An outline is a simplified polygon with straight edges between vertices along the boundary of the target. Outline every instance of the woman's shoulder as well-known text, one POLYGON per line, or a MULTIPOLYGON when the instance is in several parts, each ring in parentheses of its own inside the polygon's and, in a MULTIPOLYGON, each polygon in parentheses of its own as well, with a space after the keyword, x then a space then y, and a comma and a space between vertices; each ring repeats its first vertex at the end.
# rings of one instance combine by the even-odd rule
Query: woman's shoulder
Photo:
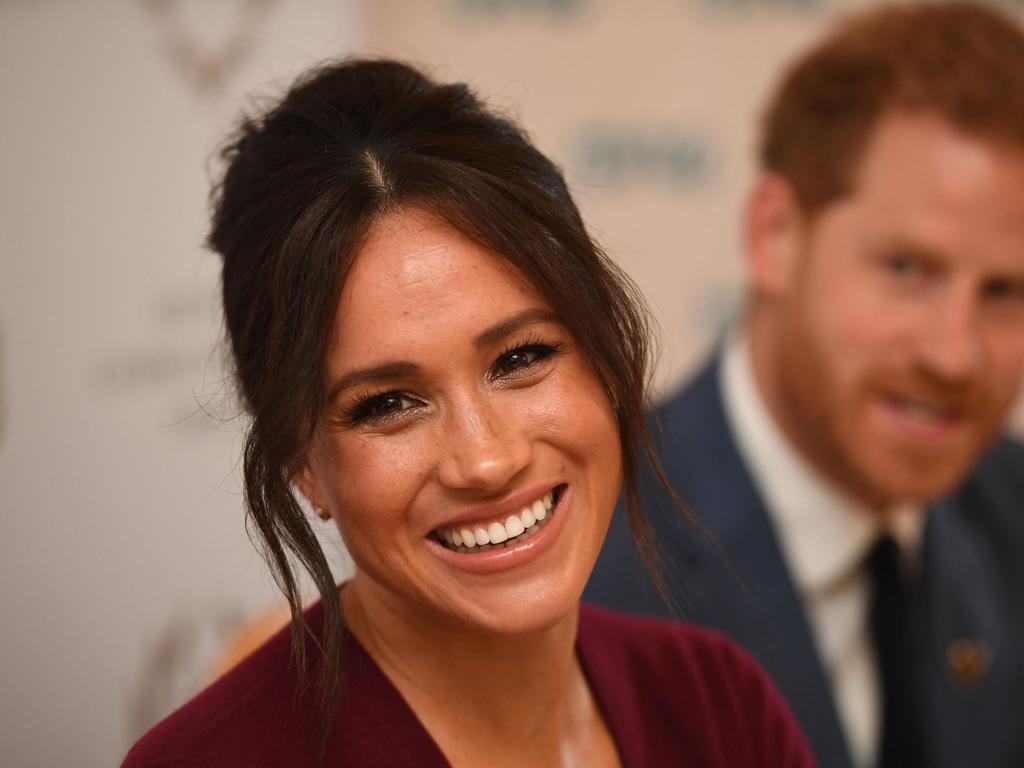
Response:
POLYGON ((759 665, 736 643, 720 632, 675 620, 622 613, 584 603, 580 614, 579 645, 591 663, 598 663, 609 669, 628 673, 635 679, 656 681, 685 680, 700 690, 710 693, 735 689, 774 689, 759 665))
POLYGON ((736 649, 735 643, 722 633, 715 630, 690 624, 680 620, 623 612, 584 602, 580 607, 580 630, 582 634, 601 633, 621 651, 631 647, 640 647, 682 644, 702 648, 736 649))
POLYGON ((647 743, 664 743, 668 748, 703 753, 707 764, 729 766, 813 766, 813 759, 786 703, 757 662, 723 633, 677 621, 619 613, 585 604, 581 608, 578 644, 580 655, 610 717, 630 723, 629 732, 643 732, 647 743), (659 722, 666 724, 661 733, 650 732, 659 722))
POLYGON ((688 624, 683 621, 618 612, 588 604, 581 604, 579 642, 587 645, 592 653, 630 668, 668 666, 676 676, 682 671, 688 674, 763 678, 763 673, 759 666, 746 652, 727 636, 715 630, 688 624))
POLYGON ((286 626, 250 655, 146 733, 129 752, 121 768, 162 768, 166 766, 198 766, 217 768, 242 764, 257 766, 293 765, 297 750, 308 749, 314 737, 309 725, 309 713, 315 706, 315 690, 303 691, 312 686, 299 685, 292 660, 290 628, 286 626))

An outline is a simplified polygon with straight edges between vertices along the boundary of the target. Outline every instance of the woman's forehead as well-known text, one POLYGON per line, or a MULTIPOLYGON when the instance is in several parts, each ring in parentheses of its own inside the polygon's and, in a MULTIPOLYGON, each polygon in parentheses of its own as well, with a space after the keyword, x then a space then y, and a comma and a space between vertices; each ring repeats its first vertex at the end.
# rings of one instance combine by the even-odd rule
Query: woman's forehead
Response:
POLYGON ((339 347, 351 343, 361 346, 402 344, 417 340, 424 343, 448 336, 462 335, 475 328, 484 328, 502 317, 531 308, 548 308, 530 284, 511 264, 490 253, 437 218, 416 209, 388 215, 374 225, 353 262, 342 291, 334 330, 339 347))
POLYGON ((439 219, 427 213, 414 209, 388 215, 373 225, 356 257, 346 285, 353 292, 362 291, 377 283, 390 292, 429 284, 433 281, 457 277, 462 270, 477 271, 488 266, 487 262, 497 260, 484 252, 439 219))

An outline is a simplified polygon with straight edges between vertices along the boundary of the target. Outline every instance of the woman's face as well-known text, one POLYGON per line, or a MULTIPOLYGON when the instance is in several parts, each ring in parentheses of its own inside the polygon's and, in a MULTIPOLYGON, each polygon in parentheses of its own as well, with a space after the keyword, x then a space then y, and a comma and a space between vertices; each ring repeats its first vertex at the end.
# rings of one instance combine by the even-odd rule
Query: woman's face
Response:
POLYGON ((621 482, 620 442, 616 422, 605 393, 568 334, 530 285, 513 269, 426 213, 410 210, 388 216, 375 225, 354 262, 341 295, 327 368, 330 407, 299 482, 306 495, 333 515, 357 569, 349 589, 362 593, 361 605, 376 605, 433 622, 448 621, 501 633, 525 632, 551 625, 573 612, 601 546, 621 482))

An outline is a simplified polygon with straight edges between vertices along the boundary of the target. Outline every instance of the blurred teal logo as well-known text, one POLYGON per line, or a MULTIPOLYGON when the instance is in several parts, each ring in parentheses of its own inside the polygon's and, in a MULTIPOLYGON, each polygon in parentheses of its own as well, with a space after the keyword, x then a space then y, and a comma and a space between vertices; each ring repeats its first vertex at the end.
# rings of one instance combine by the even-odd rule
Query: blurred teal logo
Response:
POLYGON ((455 9, 460 12, 498 17, 529 12, 543 12, 553 16, 565 17, 574 15, 580 11, 588 4, 589 0, 450 0, 455 9))
POLYGON ((703 185, 711 174, 711 150, 704 136, 680 128, 659 130, 650 130, 629 126, 594 125, 581 129, 573 142, 573 165, 584 182, 610 186, 622 186, 633 183, 652 183, 680 190, 703 185))
POLYGON ((775 11, 786 12, 816 12, 834 5, 833 0, 684 0, 684 4, 688 6, 694 6, 706 11, 741 14, 751 12, 771 12, 775 11))

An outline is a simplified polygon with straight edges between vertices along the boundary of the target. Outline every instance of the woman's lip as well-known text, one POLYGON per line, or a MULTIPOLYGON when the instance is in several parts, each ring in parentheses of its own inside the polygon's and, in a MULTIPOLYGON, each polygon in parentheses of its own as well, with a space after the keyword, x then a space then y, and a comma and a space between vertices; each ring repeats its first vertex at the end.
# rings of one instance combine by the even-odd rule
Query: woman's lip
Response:
POLYGON ((568 516, 571 499, 571 487, 565 487, 554 510, 551 520, 534 535, 512 546, 477 552, 459 553, 447 548, 431 537, 426 540, 427 545, 439 558, 452 567, 474 574, 482 575, 499 572, 522 565, 539 557, 552 546, 559 535, 568 516))
POLYGON ((467 513, 438 524, 431 531, 443 528, 455 528, 470 527, 478 523, 502 520, 511 515, 520 513, 524 508, 543 498, 546 494, 553 493, 560 484, 546 485, 537 485, 515 493, 498 503, 479 507, 467 513))

